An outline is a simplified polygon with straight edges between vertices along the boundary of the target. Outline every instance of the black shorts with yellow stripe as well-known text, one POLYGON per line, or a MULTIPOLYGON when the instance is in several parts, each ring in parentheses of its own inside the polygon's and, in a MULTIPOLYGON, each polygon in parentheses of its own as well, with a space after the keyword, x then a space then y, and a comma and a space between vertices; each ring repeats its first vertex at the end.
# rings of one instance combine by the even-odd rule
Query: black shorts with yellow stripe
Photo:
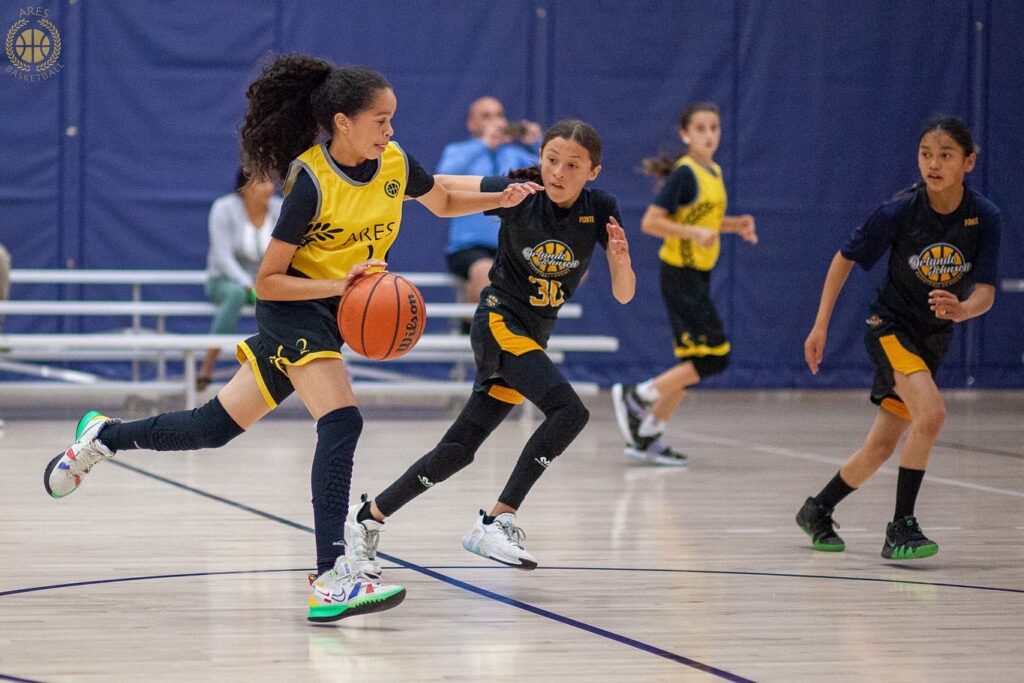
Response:
POLYGON ((710 293, 710 271, 702 271, 691 268, 673 266, 661 261, 660 268, 662 293, 668 311, 673 337, 674 356, 680 360, 711 356, 723 357, 729 354, 731 346, 725 336, 722 322, 712 301, 710 293))
POLYGON ((488 287, 483 292, 482 301, 475 314, 470 333, 477 371, 473 390, 509 404, 520 404, 525 399, 537 404, 556 386, 567 381, 544 351, 554 320, 517 311, 518 307, 494 288, 488 287))
POLYGON ((949 348, 952 334, 948 329, 921 335, 912 332, 888 316, 873 313, 866 321, 864 341, 869 355, 875 367, 874 381, 871 393, 871 402, 907 421, 911 418, 909 410, 895 391, 895 373, 909 375, 919 372, 929 372, 934 378, 949 348))
POLYGON ((273 409, 293 392, 294 388, 287 374, 286 367, 302 365, 320 358, 342 358, 341 350, 342 341, 337 325, 336 314, 339 297, 302 301, 258 301, 256 305, 257 334, 239 343, 235 354, 240 363, 250 364, 267 405, 273 409))

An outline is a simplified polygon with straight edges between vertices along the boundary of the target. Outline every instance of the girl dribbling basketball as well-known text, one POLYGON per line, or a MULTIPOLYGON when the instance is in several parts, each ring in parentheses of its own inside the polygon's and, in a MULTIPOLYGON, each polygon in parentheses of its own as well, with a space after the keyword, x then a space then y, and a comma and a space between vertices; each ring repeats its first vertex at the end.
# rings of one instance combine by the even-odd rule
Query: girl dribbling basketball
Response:
MULTIPOLYGON (((601 141, 593 127, 579 120, 562 120, 543 135, 540 166, 511 174, 542 181, 545 192, 533 195, 518 206, 492 211, 501 218, 498 252, 470 330, 477 370, 473 391, 465 407, 439 443, 378 496, 350 509, 346 537, 367 563, 376 566, 375 548, 358 540, 368 530, 380 530, 385 519, 413 499, 470 464, 482 443, 519 403, 529 399, 546 417, 525 445, 505 487, 488 513, 481 510, 477 521, 461 543, 466 550, 501 563, 526 570, 536 568, 537 560, 522 546, 523 535, 515 520, 517 511, 533 485, 587 424, 589 414, 581 400, 544 351, 559 309, 570 299, 586 271, 597 243, 606 249, 613 295, 621 304, 631 301, 635 290, 635 279, 615 197, 605 192, 584 187, 601 172, 601 141)), ((510 178, 440 177, 451 186, 497 191, 510 185, 510 178)))
POLYGON ((363 424, 342 359, 336 315, 340 295, 369 268, 386 266, 383 260, 400 231, 404 197, 414 198, 438 216, 451 216, 516 205, 537 188, 530 184, 511 185, 495 192, 448 191, 392 140, 396 98, 390 84, 378 73, 362 67, 337 68, 324 60, 293 54, 273 60, 247 90, 248 108, 242 132, 242 155, 251 178, 285 178, 282 210, 256 279, 258 333, 237 345, 241 368, 213 400, 198 408, 123 424, 91 410, 79 422, 75 442, 47 465, 43 485, 55 499, 73 493, 93 466, 123 449, 191 450, 224 446, 296 391, 316 422, 318 439, 312 466, 312 489, 318 572, 310 587, 308 618, 312 621, 332 621, 357 614, 388 609, 403 601, 405 590, 400 586, 384 584, 362 564, 346 561, 343 530, 356 444, 363 424), (313 144, 321 131, 331 136, 328 142, 313 144))

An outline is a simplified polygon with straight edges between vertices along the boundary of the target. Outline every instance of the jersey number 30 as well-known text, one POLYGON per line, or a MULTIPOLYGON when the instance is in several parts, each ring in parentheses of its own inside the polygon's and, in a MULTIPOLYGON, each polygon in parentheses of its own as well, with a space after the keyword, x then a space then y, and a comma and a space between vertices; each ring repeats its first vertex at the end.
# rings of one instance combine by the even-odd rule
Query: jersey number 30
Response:
POLYGON ((565 303, 565 297, 559 281, 533 277, 528 278, 537 288, 537 294, 530 298, 531 305, 541 307, 549 306, 552 307, 558 307, 565 303))

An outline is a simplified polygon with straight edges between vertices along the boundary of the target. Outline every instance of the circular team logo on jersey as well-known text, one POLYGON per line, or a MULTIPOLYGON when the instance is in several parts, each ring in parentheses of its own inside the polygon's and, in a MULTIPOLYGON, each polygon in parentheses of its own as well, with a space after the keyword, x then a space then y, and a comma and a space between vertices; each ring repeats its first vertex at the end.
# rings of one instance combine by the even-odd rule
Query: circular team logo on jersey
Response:
POLYGON ((59 73, 63 67, 58 61, 62 50, 61 36, 59 30, 48 18, 48 10, 40 7, 28 7, 19 9, 19 17, 9 28, 5 40, 5 52, 10 64, 6 68, 7 73, 20 80, 31 81, 45 80, 59 73))
POLYGON ((925 248, 919 255, 913 256, 908 260, 910 266, 921 281, 934 287, 949 287, 961 279, 971 268, 971 264, 966 262, 963 254, 956 246, 946 243, 938 243, 925 248))
POLYGON ((548 240, 532 248, 523 248, 522 255, 536 272, 547 277, 561 277, 579 266, 580 262, 576 260, 570 248, 562 242, 555 240, 548 240))
POLYGON ((384 190, 388 197, 395 198, 398 194, 400 187, 399 181, 393 179, 387 181, 384 186, 384 190))

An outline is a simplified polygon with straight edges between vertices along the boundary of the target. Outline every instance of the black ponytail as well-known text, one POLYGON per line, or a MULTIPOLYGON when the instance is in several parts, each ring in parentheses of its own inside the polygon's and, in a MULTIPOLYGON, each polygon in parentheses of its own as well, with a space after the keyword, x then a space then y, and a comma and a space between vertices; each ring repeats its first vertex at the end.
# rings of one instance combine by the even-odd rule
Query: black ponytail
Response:
POLYGON ((379 90, 391 88, 387 80, 375 71, 362 67, 336 68, 329 62, 302 54, 280 56, 268 64, 247 91, 248 107, 241 130, 241 148, 243 165, 248 176, 283 180, 292 160, 314 144, 321 129, 329 135, 333 130, 333 116, 339 112, 351 117, 368 108, 379 90))

